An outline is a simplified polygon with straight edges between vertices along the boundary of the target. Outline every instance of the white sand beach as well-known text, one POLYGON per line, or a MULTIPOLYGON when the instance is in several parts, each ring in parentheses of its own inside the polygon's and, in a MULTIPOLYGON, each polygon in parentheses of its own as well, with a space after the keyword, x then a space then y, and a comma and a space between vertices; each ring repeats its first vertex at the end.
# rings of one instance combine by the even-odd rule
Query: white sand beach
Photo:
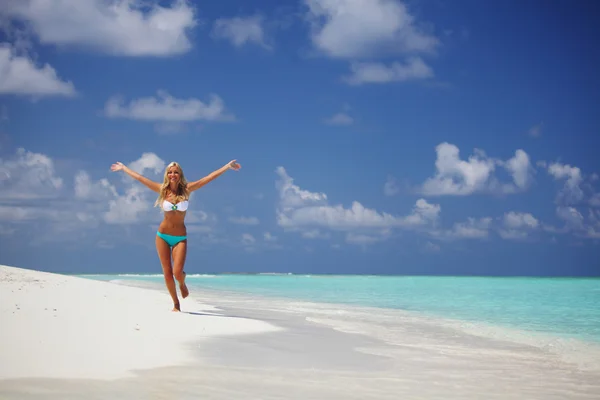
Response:
POLYGON ((398 313, 347 308, 337 309, 304 302, 283 302, 211 292, 193 292, 182 304, 182 313, 172 313, 170 299, 166 291, 0 266, 0 399, 132 399, 396 399, 600 399, 600 369, 593 363, 571 361, 558 353, 517 341, 476 336, 433 321, 425 321, 398 313))
POLYGON ((274 331, 280 329, 262 321, 240 318, 220 318, 213 307, 186 299, 181 302, 188 309, 193 309, 195 314, 171 312, 172 304, 168 293, 74 277, 0 266, 0 344, 0 379, 11 379, 24 377, 114 379, 130 376, 135 370, 184 365, 195 360, 188 346, 192 343, 209 337, 274 331))

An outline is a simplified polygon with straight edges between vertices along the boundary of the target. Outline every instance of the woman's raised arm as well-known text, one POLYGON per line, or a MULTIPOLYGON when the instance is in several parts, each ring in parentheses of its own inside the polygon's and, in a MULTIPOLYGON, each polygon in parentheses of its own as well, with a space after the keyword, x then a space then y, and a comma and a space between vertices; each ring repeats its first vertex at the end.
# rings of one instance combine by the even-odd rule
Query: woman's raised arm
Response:
POLYGON ((134 179, 139 181, 150 189, 156 192, 160 192, 161 184, 153 181, 134 171, 130 169, 119 161, 111 166, 111 170, 114 172, 119 171, 123 171, 129 175, 134 179))
POLYGON ((189 192, 196 190, 205 185, 211 181, 215 179, 227 171, 227 170, 232 169, 237 171, 242 167, 235 161, 237 160, 232 160, 224 166, 214 171, 208 175, 194 182, 188 183, 188 188, 189 192))

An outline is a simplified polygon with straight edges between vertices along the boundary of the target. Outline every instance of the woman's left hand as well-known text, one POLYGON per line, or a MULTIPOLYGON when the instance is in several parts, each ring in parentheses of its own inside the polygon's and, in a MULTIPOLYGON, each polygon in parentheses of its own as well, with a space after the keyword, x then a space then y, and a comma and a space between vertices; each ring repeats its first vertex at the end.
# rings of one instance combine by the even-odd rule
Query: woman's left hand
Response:
POLYGON ((237 160, 233 160, 229 162, 228 165, 229 168, 235 170, 239 170, 241 167, 242 166, 235 161, 237 160))

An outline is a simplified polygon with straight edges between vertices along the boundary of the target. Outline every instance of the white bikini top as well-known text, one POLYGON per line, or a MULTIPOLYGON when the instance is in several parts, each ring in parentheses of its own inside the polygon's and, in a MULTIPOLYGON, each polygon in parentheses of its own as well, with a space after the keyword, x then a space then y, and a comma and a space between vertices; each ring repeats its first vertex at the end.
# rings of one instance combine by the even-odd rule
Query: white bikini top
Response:
POLYGON ((164 200, 162 206, 163 210, 166 211, 186 211, 188 208, 189 203, 187 200, 174 204, 166 200, 164 200))

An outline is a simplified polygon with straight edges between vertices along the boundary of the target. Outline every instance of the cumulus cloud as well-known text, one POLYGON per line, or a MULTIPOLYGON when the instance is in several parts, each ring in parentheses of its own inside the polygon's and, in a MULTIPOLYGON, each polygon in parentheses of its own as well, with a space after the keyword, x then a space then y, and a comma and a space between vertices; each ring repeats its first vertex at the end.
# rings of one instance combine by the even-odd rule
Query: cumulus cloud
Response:
POLYGON ((14 156, 4 159, 0 157, 0 199, 36 199, 54 197, 59 195, 64 183, 62 178, 57 175, 53 160, 46 155, 25 150, 24 148, 18 148, 14 156))
MULTIPOLYGON (((115 186, 105 177, 94 182, 87 171, 81 170, 76 173, 73 178, 72 194, 66 193, 65 180, 56 173, 53 160, 47 155, 28 151, 20 148, 13 157, 5 160, 0 158, 0 188, 0 201, 10 205, 15 201, 22 201, 21 210, 13 214, 20 219, 38 218, 48 220, 56 220, 57 213, 67 213, 67 215, 59 214, 68 222, 71 218, 86 223, 103 220, 108 223, 125 223, 138 222, 142 212, 151 210, 155 195, 130 178, 124 181, 126 186, 125 193, 121 195, 115 186), (47 202, 49 198, 56 204, 54 208, 40 207, 39 199, 47 202)), ((140 158, 129 164, 131 168, 141 173, 148 171, 161 172, 165 164, 154 153, 144 153, 140 158)))
POLYGON ((2 11, 10 18, 25 22, 35 34, 42 44, 64 47, 88 49, 105 54, 119 56, 168 56, 181 54, 190 50, 192 46, 189 35, 196 25, 195 12, 191 2, 184 0, 171 1, 168 6, 161 5, 158 1, 119 0, 6 0, 2 11))
POLYGON ((327 202, 327 196, 323 193, 316 193, 301 189, 296 185, 293 184, 293 179, 289 177, 285 169, 281 166, 276 168, 276 172, 280 178, 276 183, 276 188, 278 189, 280 197, 280 205, 283 211, 289 211, 298 208, 312 206, 325 205, 327 202))
POLYGON ((117 197, 118 195, 114 186, 110 184, 106 178, 101 179, 97 182, 93 182, 89 174, 85 171, 81 170, 76 175, 74 179, 74 185, 75 197, 79 199, 95 199, 109 197, 117 197))
POLYGON ((600 227, 597 223, 594 207, 600 206, 600 194, 594 190, 594 185, 597 178, 596 174, 585 176, 579 167, 558 162, 549 162, 542 161, 537 164, 543 168, 547 169, 548 174, 553 177, 555 181, 562 183, 562 187, 558 191, 555 198, 556 212, 557 218, 565 224, 562 228, 557 228, 550 226, 544 226, 545 230, 558 233, 571 233, 582 238, 598 238, 598 233, 600 227), (588 207, 587 213, 584 207, 588 207))
POLYGON ((311 39, 313 44, 318 50, 331 57, 351 59, 376 56, 384 54, 397 54, 421 52, 429 53, 434 52, 439 44, 439 40, 418 27, 414 18, 402 2, 394 0, 304 0, 307 10, 307 18, 311 25, 311 39))
POLYGON ((77 94, 72 82, 62 80, 58 75, 55 69, 47 63, 41 66, 36 65, 32 59, 25 55, 18 55, 14 49, 8 44, 0 44, 0 94, 5 94, 28 95, 39 97, 52 96, 60 96, 71 97, 77 94))
POLYGON ((459 148, 452 144, 444 142, 436 146, 437 159, 435 163, 436 174, 424 182, 417 191, 425 195, 437 196, 446 195, 464 196, 476 193, 502 193, 507 194, 525 190, 531 181, 531 166, 528 155, 522 150, 517 150, 514 157, 506 161, 499 160, 488 157, 483 151, 476 149, 473 154, 466 161, 460 158, 459 148), (497 166, 503 166, 512 176, 514 182, 501 184, 493 175, 497 166))
POLYGON ((469 217, 465 222, 455 223, 452 230, 444 232, 447 237, 454 238, 477 239, 488 237, 492 222, 492 218, 488 217, 480 218, 475 218, 469 217))
POLYGON ((567 228, 575 230, 580 230, 584 228, 584 218, 580 211, 573 207, 570 207, 557 207, 556 213, 559 218, 565 222, 567 228))
POLYGON ((566 164, 555 162, 548 165, 548 173, 554 177, 557 180, 565 181, 563 189, 557 194, 557 202, 564 204, 573 204, 578 203, 583 199, 584 195, 581 185, 583 179, 580 168, 566 164))
POLYGON ((272 242, 277 241, 277 237, 273 235, 269 232, 265 232, 263 235, 264 240, 268 242, 272 242))
POLYGON ((396 179, 392 176, 388 176, 385 184, 384 185, 384 194, 387 196, 393 196, 399 193, 400 189, 396 179))
POLYGON ((388 66, 382 63, 372 62, 352 63, 350 67, 351 74, 343 77, 343 81, 350 85, 375 84, 379 84, 393 82, 401 82, 411 80, 429 78, 434 76, 433 70, 419 57, 411 57, 405 62, 393 62, 388 66))
POLYGON ((332 58, 350 60, 350 74, 342 77, 342 81, 350 85, 377 84, 406 81, 433 77, 433 71, 421 57, 435 53, 441 42, 434 35, 421 28, 404 3, 399 0, 303 0, 306 7, 306 19, 310 25, 310 36, 313 46, 319 53, 332 58), (404 61, 396 61, 386 64, 373 60, 390 57, 405 57, 404 61))
POLYGON ((504 214, 503 221, 503 226, 498 232, 501 237, 505 239, 524 239, 528 237, 532 231, 534 231, 538 229, 540 225, 539 221, 530 213, 523 213, 511 211, 504 214))
MULTIPOLYGON (((306 237, 321 235, 320 229, 328 229, 334 231, 343 231, 357 235, 365 235, 381 238, 388 234, 388 230, 394 228, 417 229, 435 225, 441 210, 439 205, 429 203, 423 199, 417 199, 411 213, 405 216, 396 216, 364 207, 360 202, 353 201, 349 209, 340 204, 336 205, 330 205, 325 194, 305 190, 294 184, 292 179, 283 167, 277 167, 276 172, 279 176, 276 186, 279 193, 279 202, 276 212, 278 225, 288 230, 301 232, 306 237)), ((358 242, 362 236, 349 236, 353 244, 358 242)))
POLYGON ((211 121, 223 121, 235 118, 226 111, 223 100, 218 95, 211 95, 208 104, 196 98, 180 99, 175 98, 165 91, 159 90, 156 97, 144 97, 133 100, 131 100, 129 104, 125 104, 123 98, 119 96, 113 96, 106 102, 104 111, 106 116, 110 118, 125 118, 146 121, 166 121, 175 122, 204 120, 211 121))
MULTIPOLYGON (((122 179, 125 184, 125 190, 124 194, 118 194, 108 201, 108 210, 103 214, 103 218, 106 223, 113 224, 129 224, 138 222, 155 220, 159 214, 159 211, 154 212, 154 203, 158 194, 149 190, 141 184, 125 174, 122 174, 122 179)), ((138 159, 126 164, 129 168, 149 178, 154 179, 158 182, 162 182, 163 174, 166 167, 166 162, 152 152, 145 152, 138 159)), ((117 193, 116 189, 111 188, 111 192, 117 193)))
POLYGON ((56 241, 62 233, 78 231, 77 237, 81 238, 85 236, 87 231, 95 226, 97 222, 92 208, 85 202, 79 201, 67 187, 68 183, 61 177, 56 169, 54 160, 46 154, 36 153, 19 147, 14 154, 5 159, 0 159, 0 223, 8 229, 15 233, 26 232, 28 242, 33 245, 43 242, 49 242, 56 241))
POLYGON ((266 35, 263 26, 263 17, 260 15, 253 15, 253 16, 226 18, 220 18, 215 21, 212 32, 213 37, 220 39, 224 39, 228 40, 236 47, 240 47, 246 44, 254 43, 266 49, 271 49, 271 47, 267 42, 266 35))
MULTIPOLYGON (((155 153, 149 152, 144 152, 140 158, 130 163, 129 166, 132 169, 142 174, 147 170, 156 174, 163 174, 166 167, 166 162, 159 157, 155 153)), ((162 175, 161 180, 162 182, 162 175)))
POLYGON ((512 176, 514 183, 518 189, 526 189, 530 183, 532 178, 531 173, 532 169, 530 159, 527 153, 520 149, 515 152, 515 156, 508 160, 504 163, 500 162, 512 176))
POLYGON ((117 195, 117 197, 108 201, 109 210, 104 213, 103 218, 106 223, 113 224, 129 224, 139 222, 152 208, 153 202, 147 194, 147 189, 136 186, 127 188, 124 195, 117 195))
POLYGON ((556 206, 556 214, 559 220, 563 222, 563 227, 559 228, 551 226, 544 226, 545 230, 552 233, 571 234, 580 238, 587 239, 596 239, 600 238, 600 211, 593 208, 588 208, 587 213, 573 206, 556 206))

